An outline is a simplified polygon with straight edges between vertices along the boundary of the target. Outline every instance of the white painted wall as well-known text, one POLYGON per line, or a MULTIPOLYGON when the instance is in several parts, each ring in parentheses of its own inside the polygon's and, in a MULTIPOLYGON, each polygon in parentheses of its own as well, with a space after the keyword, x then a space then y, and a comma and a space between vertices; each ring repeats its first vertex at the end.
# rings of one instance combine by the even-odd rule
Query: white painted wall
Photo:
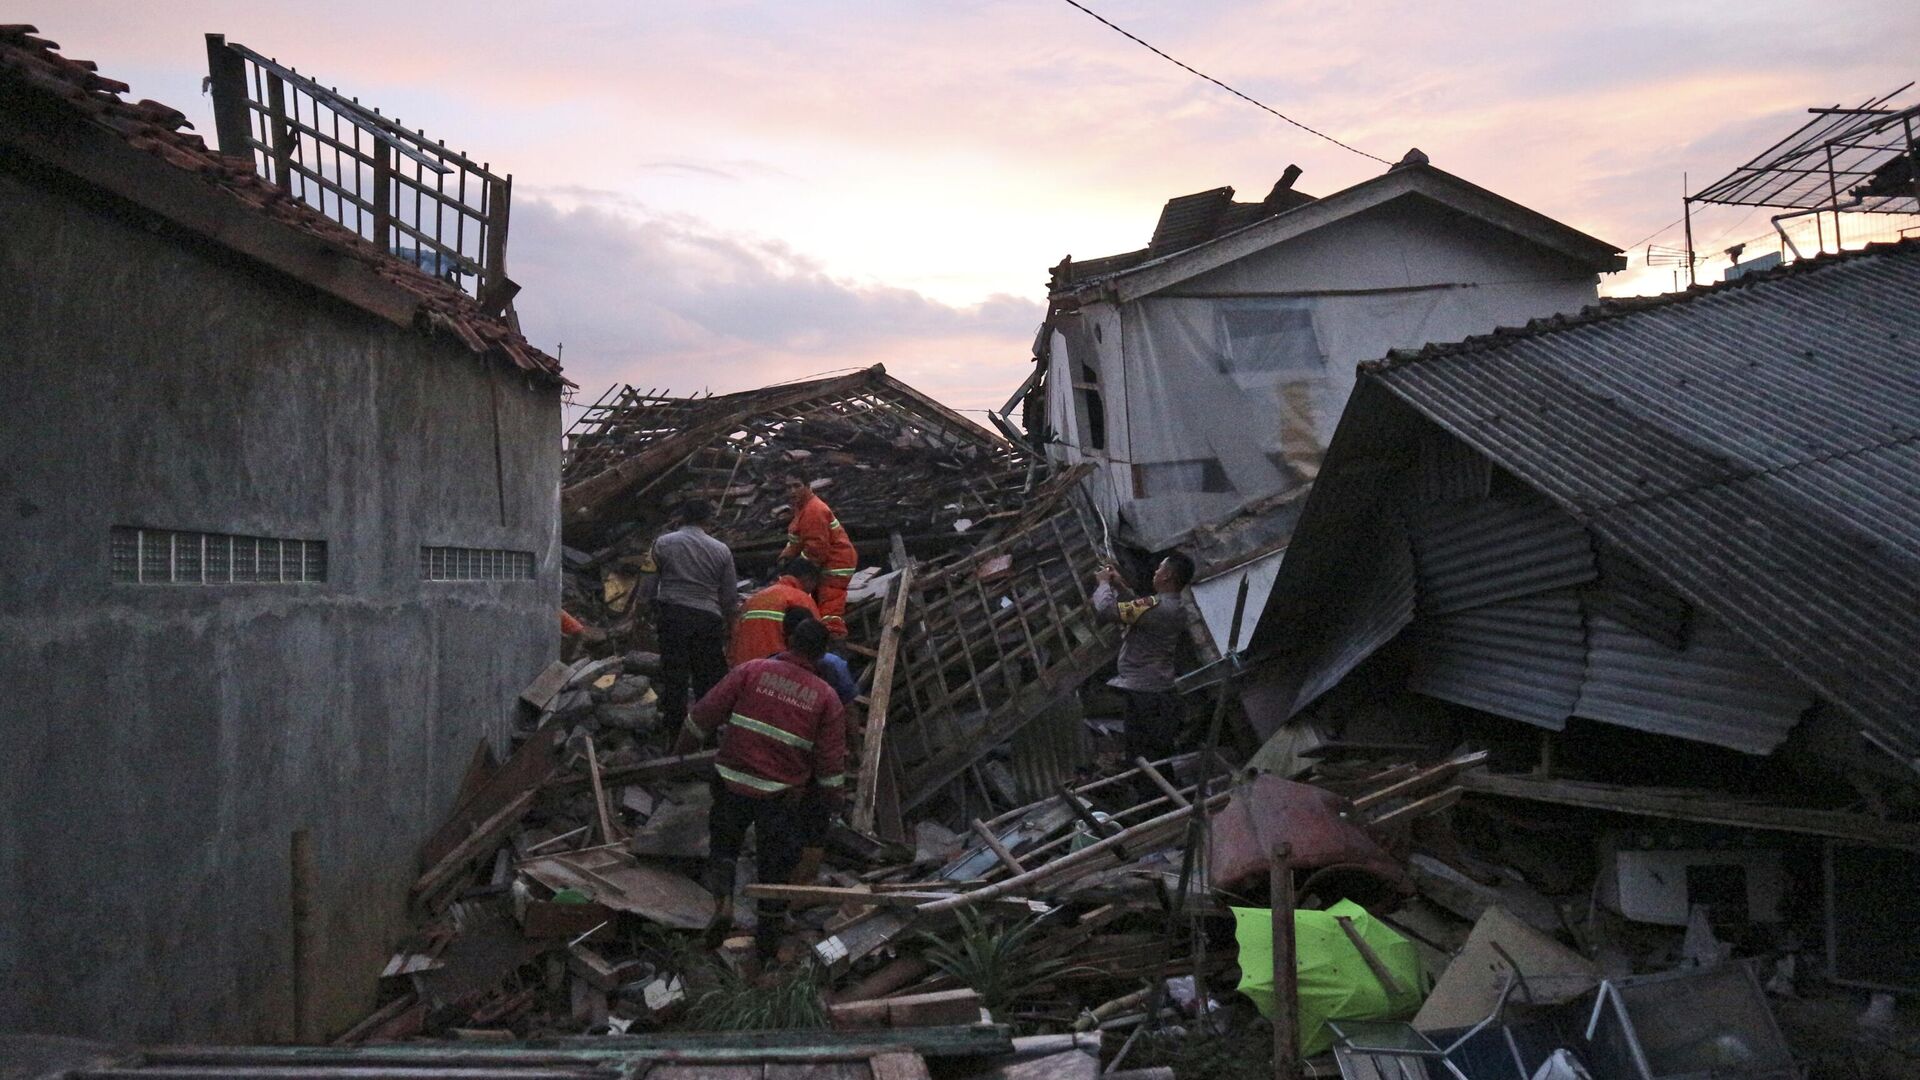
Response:
POLYGON ((1130 304, 1083 304, 1078 327, 1055 337, 1049 405, 1061 437, 1103 464, 1094 492, 1103 512, 1117 511, 1122 535, 1145 548, 1165 547, 1194 525, 1221 520, 1249 502, 1309 482, 1353 387, 1356 366, 1395 350, 1453 341, 1588 306, 1597 300, 1597 276, 1558 254, 1418 196, 1409 196, 1275 246, 1130 304), (1281 336, 1233 339, 1233 329, 1281 308, 1309 312, 1319 360, 1312 367, 1247 365, 1248 341, 1282 342, 1281 336), (1067 395, 1079 362, 1090 354, 1100 374, 1107 422, 1105 453, 1090 454, 1067 395), (1147 497, 1136 497, 1135 466, 1145 466, 1147 497))

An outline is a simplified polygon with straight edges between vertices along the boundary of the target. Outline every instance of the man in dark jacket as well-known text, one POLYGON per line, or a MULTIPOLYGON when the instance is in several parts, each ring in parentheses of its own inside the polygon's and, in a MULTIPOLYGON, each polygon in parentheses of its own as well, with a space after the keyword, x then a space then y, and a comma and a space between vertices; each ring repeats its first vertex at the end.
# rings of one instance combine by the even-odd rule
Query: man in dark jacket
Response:
MULTIPOLYGON (((844 710, 834 690, 816 674, 815 667, 828 648, 828 632, 820 622, 808 620, 789 633, 787 652, 740 664, 694 705, 675 747, 677 753, 690 753, 718 728, 720 739, 710 823, 710 851, 706 885, 722 900, 717 926, 730 920, 734 866, 750 827, 756 832, 759 876, 766 882, 788 883, 807 844, 821 833, 815 820, 835 806, 845 791, 846 730, 844 710)), ((762 900, 754 942, 762 958, 772 958, 784 931, 786 904, 762 900)))

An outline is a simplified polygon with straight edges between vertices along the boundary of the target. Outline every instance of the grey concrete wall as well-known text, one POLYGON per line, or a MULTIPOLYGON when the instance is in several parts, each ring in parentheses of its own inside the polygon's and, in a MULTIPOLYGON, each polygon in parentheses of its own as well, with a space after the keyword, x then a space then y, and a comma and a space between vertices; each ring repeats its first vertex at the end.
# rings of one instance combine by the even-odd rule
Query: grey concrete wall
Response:
POLYGON ((374 978, 403 923, 417 845, 447 812, 477 739, 503 744, 514 696, 556 652, 559 393, 453 344, 397 328, 253 265, 0 170, 0 987, 0 1029, 137 1039, 268 1040, 290 1038, 289 835, 308 828, 318 863, 321 984, 313 1007, 335 1031, 371 1004, 374 978), (109 529, 116 524, 327 541, 330 567, 324 584, 157 586, 109 582, 109 529), (536 581, 433 583, 418 579, 421 543, 533 551, 536 581))

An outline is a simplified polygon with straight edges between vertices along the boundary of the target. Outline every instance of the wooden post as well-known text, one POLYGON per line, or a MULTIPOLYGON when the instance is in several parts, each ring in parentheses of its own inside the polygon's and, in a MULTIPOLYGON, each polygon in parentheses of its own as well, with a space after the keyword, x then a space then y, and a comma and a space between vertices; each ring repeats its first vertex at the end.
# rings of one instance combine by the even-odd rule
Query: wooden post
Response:
POLYGON ((476 291, 482 305, 491 313, 499 313, 511 298, 504 267, 508 236, 511 193, 511 178, 486 180, 490 190, 488 198, 485 245, 483 251, 483 275, 476 291))
POLYGON ((252 130, 252 121, 248 103, 246 63, 243 57, 228 47, 223 34, 208 33, 206 37, 210 91, 212 96, 219 153, 253 161, 253 150, 249 143, 252 130))
POLYGON ((271 156, 274 172, 274 180, 283 193, 291 195, 293 171, 291 167, 297 147, 297 140, 290 125, 283 78, 270 72, 266 75, 268 96, 268 129, 272 139, 271 156))
POLYGON ((1275 846, 1271 854, 1270 881, 1272 919, 1273 1039, 1275 1080, 1296 1080, 1299 1075, 1298 1001, 1297 968, 1294 927, 1294 894, 1289 844, 1282 843, 1275 846))
POLYGON ((374 158, 373 175, 373 242, 378 250, 389 253, 392 249, 392 206, 393 150, 391 144, 383 138, 375 137, 373 141, 374 158))
POLYGON ((291 929, 292 1001, 292 1034, 294 1043, 307 1044, 318 1042, 312 1029, 313 1012, 311 996, 316 984, 314 969, 315 953, 313 937, 314 925, 312 890, 316 878, 309 831, 302 827, 291 834, 289 869, 289 910, 291 929))
POLYGON ((871 834, 873 830, 884 739, 897 662, 903 639, 907 611, 916 569, 910 564, 901 570, 890 595, 878 649, 862 741, 860 764, 856 779, 850 823, 855 830, 871 834))

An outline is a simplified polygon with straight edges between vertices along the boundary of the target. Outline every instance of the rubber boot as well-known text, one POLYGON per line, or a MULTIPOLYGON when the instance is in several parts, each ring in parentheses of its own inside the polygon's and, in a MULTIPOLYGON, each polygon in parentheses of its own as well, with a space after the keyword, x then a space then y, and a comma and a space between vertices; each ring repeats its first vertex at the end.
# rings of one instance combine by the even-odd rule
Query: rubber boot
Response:
POLYGON ((702 883, 716 899, 715 912, 706 932, 706 940, 709 948, 718 949, 724 942, 733 925, 734 907, 733 890, 735 878, 735 862, 731 860, 709 860, 703 874, 702 883))

